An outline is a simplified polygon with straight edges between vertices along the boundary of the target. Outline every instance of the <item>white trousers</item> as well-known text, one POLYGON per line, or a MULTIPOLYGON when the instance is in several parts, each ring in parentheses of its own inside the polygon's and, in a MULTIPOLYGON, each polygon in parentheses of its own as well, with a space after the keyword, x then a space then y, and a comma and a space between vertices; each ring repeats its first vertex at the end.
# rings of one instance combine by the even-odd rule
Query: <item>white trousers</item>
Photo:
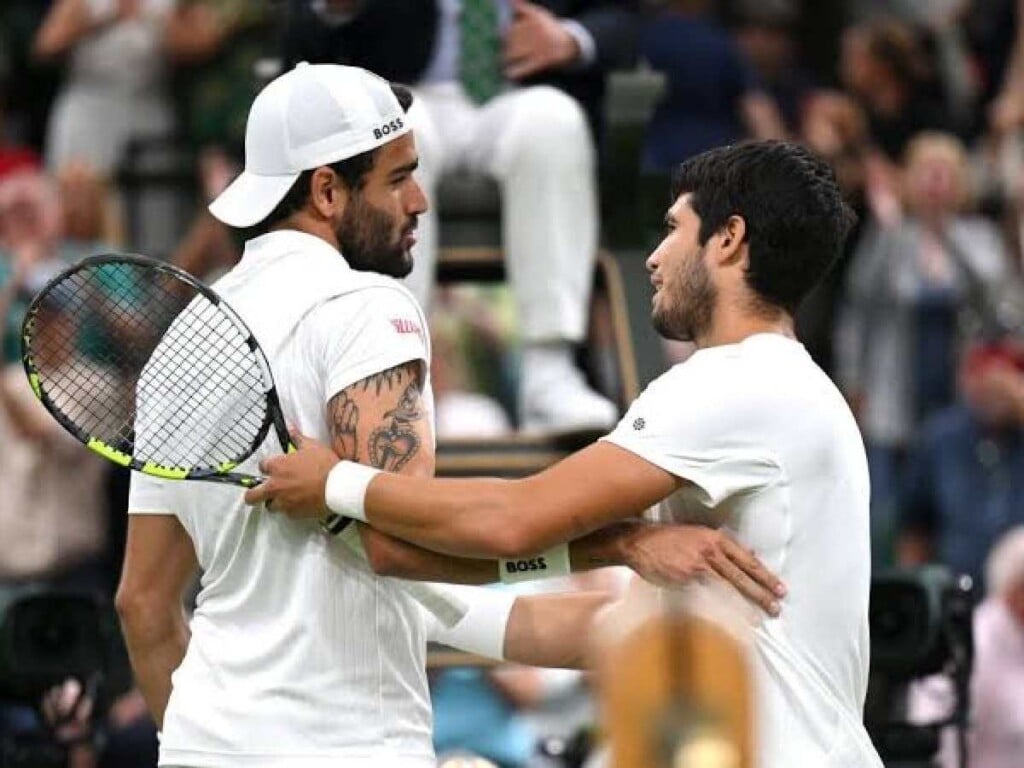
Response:
POLYGON ((435 192, 439 178, 446 172, 465 170, 486 174, 497 180, 502 192, 502 232, 506 267, 516 298, 521 332, 526 342, 580 341, 585 335, 598 232, 595 150, 582 108, 570 97, 554 88, 542 86, 510 90, 480 107, 470 101, 457 83, 424 84, 414 89, 415 103, 409 112, 420 157, 418 179, 431 203, 431 210, 421 218, 413 272, 406 281, 424 307, 429 307, 438 247, 438 229, 435 192))

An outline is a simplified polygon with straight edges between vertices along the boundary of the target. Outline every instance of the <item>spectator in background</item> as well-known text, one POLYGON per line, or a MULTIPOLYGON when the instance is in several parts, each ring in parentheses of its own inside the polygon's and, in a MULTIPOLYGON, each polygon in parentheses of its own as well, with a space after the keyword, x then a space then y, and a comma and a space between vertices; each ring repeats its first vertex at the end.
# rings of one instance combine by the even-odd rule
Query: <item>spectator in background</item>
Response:
POLYGON ((801 68, 797 62, 798 50, 794 29, 799 16, 795 0, 743 0, 735 11, 737 15, 736 38, 741 49, 753 66, 766 92, 776 104, 788 133, 798 135, 805 102, 811 97, 814 85, 812 76, 801 68))
POLYGON ((986 105, 988 126, 996 136, 1002 136, 1024 124, 1024 0, 974 0, 967 18, 967 28, 980 74, 982 103, 986 105))
POLYGON ((0 180, 0 317, 3 323, 3 361, 10 362, 20 359, 21 323, 29 301, 47 281, 68 264, 88 255, 112 249, 106 239, 116 232, 116 224, 112 223, 109 197, 102 182, 84 165, 75 162, 65 169, 56 185, 40 171, 16 172, 0 180))
POLYGON ((208 152, 217 149, 239 163, 242 159, 246 121, 251 103, 262 86, 259 76, 261 61, 272 55, 279 33, 275 26, 278 14, 266 0, 178 0, 184 23, 172 25, 171 30, 184 37, 179 41, 173 41, 176 67, 172 73, 173 92, 182 134, 192 150, 208 152))
POLYGON ((902 507, 903 517, 899 548, 900 560, 911 565, 935 560, 950 567, 955 572, 968 574, 980 585, 985 558, 993 545, 1010 527, 1024 525, 1024 348, 1006 342, 999 344, 974 346, 964 357, 960 375, 962 401, 935 414, 925 423, 910 459, 902 507))
POLYGON ((947 130, 951 121, 920 41, 910 26, 894 20, 879 20, 856 25, 846 31, 842 40, 841 73, 843 85, 862 104, 868 116, 872 140, 894 161, 899 161, 912 137, 925 130, 947 130))
MULTIPOLYGON (((616 420, 617 407, 588 386, 574 364, 574 346, 584 339, 594 263, 598 244, 598 210, 594 143, 579 103, 559 89, 534 85, 543 79, 577 96, 595 120, 600 108, 604 74, 613 66, 630 62, 636 0, 442 0, 410 2, 403 0, 292 0, 285 46, 286 65, 299 61, 343 63, 363 67, 391 80, 413 84, 416 99, 410 115, 420 156, 418 179, 428 198, 433 200, 441 174, 465 168, 494 177, 502 188, 503 240, 524 343, 518 411, 520 426, 530 430, 564 431, 607 428, 616 420)), ((433 208, 421 218, 416 264, 407 283, 424 307, 429 307, 437 252, 437 214, 433 208)))
POLYGON ((638 45, 640 57, 667 78, 666 91, 657 106, 647 131, 642 161, 645 171, 657 173, 669 173, 682 161, 701 152, 748 136, 761 139, 782 138, 785 132, 777 106, 759 81, 752 65, 728 33, 710 14, 710 0, 671 0, 649 18, 641 31, 638 45))
MULTIPOLYGON (((0 528, 3 544, 0 548, 0 584, 38 582, 60 589, 82 590, 112 597, 113 585, 108 548, 107 463, 83 448, 59 426, 32 394, 20 361, 21 325, 28 302, 43 284, 70 261, 107 248, 98 242, 106 226, 104 188, 90 171, 79 163, 67 167, 56 185, 36 169, 21 170, 0 179, 0 316, 3 320, 3 358, 0 362, 0 449, 0 528)), ((139 694, 131 693, 116 700, 110 713, 111 738, 100 766, 131 766, 133 760, 155 760, 155 735, 139 694)), ((0 730, 34 730, 40 725, 32 710, 8 708, 0 712, 0 730)), ((89 747, 72 749, 73 766, 94 766, 95 756, 89 747)), ((110 374, 81 355, 71 355, 64 364, 88 367, 95 376, 110 374)))
POLYGON ((1024 527, 1018 525, 999 539, 988 558, 986 569, 988 587, 986 600, 977 609, 973 622, 975 655, 971 691, 973 726, 969 741, 971 768, 1019 768, 1024 750, 1024 527))
POLYGON ((955 361, 963 320, 972 312, 976 330, 992 331, 1000 322, 1004 294, 1015 286, 1008 256, 999 231, 990 221, 965 213, 970 197, 966 152, 957 139, 943 134, 922 134, 910 144, 901 177, 903 214, 888 225, 875 218, 868 222, 850 266, 836 333, 837 379, 857 414, 866 443, 872 483, 872 520, 875 555, 884 557, 892 543, 900 467, 915 430, 924 418, 953 402, 955 389, 955 361))
POLYGON ((167 89, 168 66, 172 62, 189 61, 215 50, 229 30, 219 17, 203 5, 179 0, 55 0, 35 39, 33 49, 36 60, 43 63, 69 59, 67 79, 57 97, 50 118, 46 150, 48 167, 57 171, 73 160, 84 160, 101 175, 109 177, 119 165, 130 142, 136 138, 168 138, 174 130, 174 112, 167 89))
POLYGON ((799 132, 803 143, 828 162, 834 171, 845 199, 857 214, 858 220, 848 240, 842 256, 799 308, 796 319, 798 336, 819 366, 832 376, 835 368, 833 343, 837 310, 847 269, 867 210, 869 167, 875 154, 870 145, 866 117, 856 102, 845 94, 833 91, 816 91, 803 100, 799 132))

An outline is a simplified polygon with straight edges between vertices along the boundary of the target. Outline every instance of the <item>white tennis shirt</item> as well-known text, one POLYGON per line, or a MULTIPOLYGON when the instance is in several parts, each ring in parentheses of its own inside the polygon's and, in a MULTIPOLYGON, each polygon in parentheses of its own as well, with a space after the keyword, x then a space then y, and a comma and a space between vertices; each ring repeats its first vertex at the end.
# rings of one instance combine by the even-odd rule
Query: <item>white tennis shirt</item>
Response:
POLYGON ((878 768, 882 765, 861 722, 869 664, 868 603, 870 572, 868 503, 869 484, 863 444, 854 419, 840 394, 799 343, 780 335, 761 333, 736 344, 703 349, 650 384, 606 439, 691 483, 662 502, 657 515, 664 521, 705 523, 732 532, 789 586, 780 617, 766 619, 753 632, 759 768, 878 768))
MULTIPOLYGON (((240 488, 207 483, 166 482, 133 472, 129 512, 175 514, 192 539, 203 574, 185 659, 172 676, 173 687, 162 731, 160 766, 231 767, 386 766, 421 768, 435 765, 431 740, 432 720, 425 672, 426 624, 421 608, 399 581, 376 576, 341 541, 324 535, 315 523, 302 524, 243 504, 240 488)), ((423 314, 409 292, 389 278, 351 270, 336 250, 317 237, 281 230, 248 242, 241 263, 213 286, 250 327, 269 359, 286 419, 306 434, 329 442, 326 405, 337 392, 373 374, 417 358, 429 364, 429 340, 423 314), (347 292, 323 302, 340 287, 347 292)), ((272 430, 265 444, 240 470, 256 474, 258 458, 281 452, 272 430)), ((432 419, 433 404, 429 378, 422 395, 432 419)))

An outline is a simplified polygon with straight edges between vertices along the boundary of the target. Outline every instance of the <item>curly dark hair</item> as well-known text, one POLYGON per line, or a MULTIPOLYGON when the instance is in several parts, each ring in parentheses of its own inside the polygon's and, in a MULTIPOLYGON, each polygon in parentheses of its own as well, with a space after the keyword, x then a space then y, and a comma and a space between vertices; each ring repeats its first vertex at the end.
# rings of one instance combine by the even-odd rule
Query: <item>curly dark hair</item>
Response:
POLYGON ((791 313, 838 259, 856 216, 843 199, 834 174, 828 164, 801 145, 779 141, 755 141, 714 149, 684 162, 677 170, 672 187, 673 199, 689 192, 691 207, 701 220, 699 239, 702 246, 734 216, 742 217, 746 225, 746 241, 749 247, 749 264, 746 274, 747 284, 761 301, 791 313))

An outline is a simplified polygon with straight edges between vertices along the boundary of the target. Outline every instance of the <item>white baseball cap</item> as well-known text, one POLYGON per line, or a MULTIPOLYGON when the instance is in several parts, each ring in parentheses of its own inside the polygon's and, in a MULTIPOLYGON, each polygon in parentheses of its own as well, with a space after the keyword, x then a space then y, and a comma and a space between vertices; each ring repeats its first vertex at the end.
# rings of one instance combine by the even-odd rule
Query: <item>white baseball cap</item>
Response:
POLYGON ((301 64, 272 81, 256 96, 248 116, 245 141, 245 169, 209 206, 210 212, 224 223, 237 228, 252 227, 267 217, 284 197, 302 172, 342 160, 384 145, 409 131, 409 122, 388 81, 361 68, 328 64, 301 64))

